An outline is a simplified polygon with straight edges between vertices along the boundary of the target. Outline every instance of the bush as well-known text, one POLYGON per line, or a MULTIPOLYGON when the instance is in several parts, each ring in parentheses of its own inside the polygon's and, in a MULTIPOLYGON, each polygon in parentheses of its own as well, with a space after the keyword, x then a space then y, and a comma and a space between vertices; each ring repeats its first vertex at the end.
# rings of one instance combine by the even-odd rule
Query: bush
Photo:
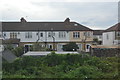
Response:
POLYGON ((24 48, 22 47, 17 47, 14 49, 12 49, 12 52, 18 57, 24 54, 24 48))
POLYGON ((13 63, 9 63, 4 61, 3 64, 3 77, 6 78, 40 78, 83 78, 79 80, 86 80, 86 78, 90 79, 90 80, 94 79, 99 80, 101 80, 103 78, 111 78, 111 80, 117 80, 119 79, 115 79, 119 77, 119 71, 118 67, 120 63, 118 61, 119 58, 115 57, 111 58, 104 58, 94 57, 86 55, 83 58, 81 54, 55 54, 54 50, 51 54, 48 55, 43 57, 39 56, 34 56, 36 57, 31 56, 21 57, 16 59, 13 63), (101 79, 99 79, 100 77, 101 79))
POLYGON ((11 44, 7 44, 9 45, 5 46, 5 49, 11 50, 14 49, 12 45, 11 44))
POLYGON ((93 78, 91 79, 95 78, 99 78, 103 75, 102 72, 97 69, 97 67, 87 65, 85 66, 79 66, 81 67, 74 69, 76 70, 71 71, 66 75, 64 76, 67 78, 83 78, 81 79, 89 78, 87 79, 93 78))

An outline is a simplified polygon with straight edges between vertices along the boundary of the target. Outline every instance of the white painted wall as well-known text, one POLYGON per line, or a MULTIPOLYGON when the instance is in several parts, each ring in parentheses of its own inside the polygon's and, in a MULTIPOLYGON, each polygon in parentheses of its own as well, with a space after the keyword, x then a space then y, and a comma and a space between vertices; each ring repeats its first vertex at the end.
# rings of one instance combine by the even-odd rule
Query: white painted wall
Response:
POLYGON ((113 43, 115 39, 115 32, 113 31, 111 32, 104 32, 103 35, 103 45, 108 45, 109 46, 115 44, 113 43), (107 40, 107 36, 108 34, 108 38, 107 40))
MULTIPOLYGON (((27 32, 18 32, 21 34, 17 34, 17 38, 20 39, 20 42, 36 42, 38 38, 38 37, 38 35, 35 35, 39 32, 34 32, 32 30, 32 38, 25 38, 25 33, 27 32)), ((66 37, 64 38, 59 38, 59 31, 53 32, 55 33, 55 37, 54 35, 55 39, 55 42, 68 42, 69 40, 69 32, 64 32, 66 33, 66 37)), ((40 38, 39 42, 45 42, 45 41, 49 42, 53 42, 53 38, 52 37, 48 37, 48 32, 44 32, 42 31, 38 33, 40 33, 42 32, 43 33, 43 37, 40 37, 39 40, 40 38)), ((5 39, 9 39, 10 37, 10 32, 4 32, 3 31, 3 35, 4 33, 7 35, 3 37, 5 37, 5 39)), ((16 33, 18 33, 17 31, 16 33)))

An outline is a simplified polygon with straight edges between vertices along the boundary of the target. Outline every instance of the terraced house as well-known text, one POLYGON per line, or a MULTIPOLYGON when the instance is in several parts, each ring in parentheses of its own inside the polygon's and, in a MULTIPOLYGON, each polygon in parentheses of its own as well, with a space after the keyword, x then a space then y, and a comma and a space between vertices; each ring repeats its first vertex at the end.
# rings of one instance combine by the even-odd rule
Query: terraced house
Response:
POLYGON ((65 21, 61 22, 28 22, 23 18, 22 17, 20 22, 2 22, 2 31, 3 31, 1 35, 3 35, 3 43, 12 43, 14 47, 15 46, 24 46, 28 51, 29 49, 29 47, 33 45, 36 41, 37 42, 41 43, 41 45, 58 51, 62 51, 63 45, 64 45, 71 42, 76 42, 79 48, 79 50, 84 50, 88 51, 89 47, 91 44, 93 40, 93 30, 76 22, 71 22, 69 18, 66 18, 65 21))

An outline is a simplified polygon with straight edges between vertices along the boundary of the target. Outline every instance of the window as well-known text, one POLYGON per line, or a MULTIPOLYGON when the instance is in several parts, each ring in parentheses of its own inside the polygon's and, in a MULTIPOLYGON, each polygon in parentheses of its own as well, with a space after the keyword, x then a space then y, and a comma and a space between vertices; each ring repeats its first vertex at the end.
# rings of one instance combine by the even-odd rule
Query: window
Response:
POLYGON ((0 39, 2 36, 2 34, 0 34, 0 39))
POLYGON ((99 36, 100 39, 102 39, 102 36, 99 36))
POLYGON ((109 39, 109 35, 107 33, 106 38, 109 39))
POLYGON ((20 32, 17 33, 20 34, 20 32))
POLYGON ((40 33, 40 37, 43 37, 43 33, 40 33))
MULTIPOLYGON (((10 34, 10 38, 17 38, 17 33, 15 32, 11 32, 10 34)), ((5 35, 4 34, 4 36, 5 36, 5 35)))
POLYGON ((55 33, 53 32, 48 32, 48 37, 56 36, 55 35, 55 33))
POLYGON ((120 40, 120 31, 117 31, 116 34, 116 39, 119 40, 120 40))
POLYGON ((32 38, 32 32, 26 32, 25 34, 25 38, 32 38))
POLYGON ((74 24, 74 26, 78 26, 78 24, 74 24))
POLYGON ((120 32, 116 32, 116 36, 119 37, 120 37, 120 32))
POLYGON ((53 45, 52 44, 48 44, 47 47, 48 48, 52 49, 53 47, 53 45))
POLYGON ((91 32, 84 32, 84 36, 89 37, 91 36, 91 32))
POLYGON ((59 38, 65 38, 66 36, 65 32, 59 32, 59 38))
POLYGON ((3 33, 4 38, 6 35, 6 33, 3 33))
POLYGON ((79 49, 82 50, 82 44, 78 44, 79 49))
POLYGON ((79 38, 80 36, 80 32, 73 32, 73 38, 79 38))
POLYGON ((90 45, 86 45, 86 49, 89 49, 90 47, 90 45))
POLYGON ((48 32, 48 37, 52 37, 52 36, 51 32, 48 32))
POLYGON ((91 33, 89 31, 88 33, 87 31, 87 35, 89 38, 91 33))

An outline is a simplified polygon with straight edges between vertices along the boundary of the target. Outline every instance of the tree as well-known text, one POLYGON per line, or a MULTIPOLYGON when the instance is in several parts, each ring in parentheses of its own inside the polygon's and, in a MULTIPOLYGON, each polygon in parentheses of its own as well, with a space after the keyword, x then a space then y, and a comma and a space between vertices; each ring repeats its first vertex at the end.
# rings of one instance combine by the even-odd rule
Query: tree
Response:
POLYGON ((74 50, 75 51, 80 48, 78 46, 76 43, 72 42, 70 43, 69 43, 63 46, 63 50, 66 51, 73 51, 74 50))
POLYGON ((36 51, 46 51, 46 48, 42 46, 43 45, 39 43, 35 43, 31 48, 31 50, 36 51))
POLYGON ((94 42, 98 42, 98 38, 94 38, 93 40, 94 42))
POLYGON ((101 44, 102 42, 97 39, 99 38, 94 38, 93 40, 94 44, 101 44))
POLYGON ((15 47, 17 48, 10 50, 18 57, 24 54, 24 47, 20 46, 22 47, 15 47))

